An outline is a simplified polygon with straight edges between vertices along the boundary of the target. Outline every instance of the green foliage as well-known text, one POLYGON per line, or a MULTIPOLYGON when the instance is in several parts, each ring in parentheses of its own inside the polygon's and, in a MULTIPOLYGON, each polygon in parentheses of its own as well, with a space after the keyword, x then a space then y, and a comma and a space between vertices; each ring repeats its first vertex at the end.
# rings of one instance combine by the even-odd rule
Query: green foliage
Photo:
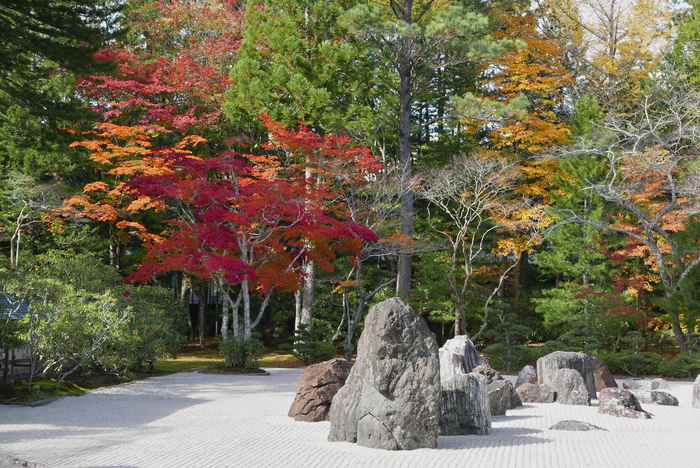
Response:
POLYGON ((681 354, 664 362, 659 365, 659 372, 663 375, 680 378, 695 378, 700 372, 700 356, 696 355, 681 354))
POLYGON ((12 103, 17 103, 45 117, 54 118, 59 114, 76 109, 76 103, 59 99, 52 95, 52 80, 68 71, 74 73, 94 73, 98 66, 92 56, 107 40, 122 32, 116 23, 121 2, 106 2, 98 0, 76 0, 69 2, 61 0, 4 0, 0 9, 0 21, 3 25, 0 35, 0 104, 4 108, 12 103))
MULTIPOLYGON (((138 286, 129 285, 110 288, 118 299, 117 308, 129 312, 129 319, 120 329, 112 334, 115 358, 109 366, 118 375, 130 370, 136 370, 145 362, 152 363, 157 361, 176 357, 176 353, 186 342, 187 323, 185 310, 178 299, 173 299, 169 289, 142 285, 138 286)), ((100 364, 104 367, 108 367, 107 360, 102 360, 100 364)))
POLYGON ((290 339, 291 343, 283 344, 279 348, 285 351, 304 363, 305 367, 311 363, 322 362, 331 359, 336 355, 336 347, 331 343, 320 341, 314 341, 318 339, 318 333, 308 330, 305 324, 300 324, 294 335, 290 339))
POLYGON ((227 338, 219 341, 219 350, 224 357, 225 362, 225 366, 230 367, 259 368, 259 362, 262 358, 265 346, 259 339, 252 337, 246 340, 241 340, 232 335, 228 335, 227 338))
POLYGON ((598 355, 608 366, 612 373, 625 373, 635 377, 642 375, 647 375, 658 374, 662 368, 663 359, 662 356, 656 353, 635 352, 627 350, 617 353, 613 353, 598 355))
POLYGON ((20 323, 21 329, 17 336, 30 348, 30 358, 34 363, 36 375, 55 375, 59 382, 69 375, 80 370, 85 373, 98 368, 120 375, 138 368, 143 361, 151 362, 172 356, 184 343, 185 312, 178 301, 171 299, 169 290, 150 286, 130 287, 122 285, 121 278, 114 269, 105 265, 90 255, 51 251, 32 261, 26 269, 16 272, 2 270, 3 295, 16 301, 22 299, 30 311, 20 323))
POLYGON ((599 108, 598 99, 594 96, 586 95, 574 105, 574 115, 569 122, 569 128, 573 137, 579 137, 593 132, 596 124, 602 123, 603 115, 599 108))
POLYGON ((518 323, 516 314, 504 312, 500 312, 495 314, 499 322, 486 333, 486 336, 496 342, 483 349, 483 352, 491 358, 494 365, 498 365, 498 360, 505 366, 507 372, 510 372, 513 367, 518 368, 531 363, 533 359, 533 353, 531 349, 524 345, 531 330, 527 327, 518 323))

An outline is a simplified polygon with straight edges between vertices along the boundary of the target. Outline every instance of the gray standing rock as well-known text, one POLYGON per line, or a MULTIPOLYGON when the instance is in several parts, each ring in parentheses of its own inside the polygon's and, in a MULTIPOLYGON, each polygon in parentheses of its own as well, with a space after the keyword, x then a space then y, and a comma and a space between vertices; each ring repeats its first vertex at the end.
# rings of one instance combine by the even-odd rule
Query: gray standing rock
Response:
POLYGON ((694 408, 700 408, 700 375, 698 375, 695 380, 694 383, 693 387, 692 406, 694 408))
POLYGON ((525 383, 515 389, 523 403, 553 403, 555 400, 555 391, 548 385, 544 384, 540 385, 529 383, 525 383))
POLYGON ((373 307, 365 319, 365 327, 359 339, 357 359, 345 384, 334 397, 330 411, 331 428, 328 440, 354 442, 362 446, 392 450, 406 450, 436 447, 439 425, 440 378, 437 340, 423 320, 400 298, 391 298, 373 307))
POLYGON ((663 379, 659 378, 652 379, 636 378, 628 378, 623 381, 622 386, 623 389, 633 390, 649 391, 663 389, 667 389, 669 386, 667 381, 663 379))
POLYGON ((540 358, 537 362, 538 384, 546 384, 556 389, 554 383, 558 369, 573 369, 579 372, 582 377, 590 397, 595 399, 596 395, 596 391, 590 356, 583 353, 556 351, 540 358))
POLYGON ((635 396, 640 403, 649 404, 654 404, 662 406, 679 406, 679 402, 677 398, 669 393, 657 390, 647 391, 649 390, 630 390, 635 396))
POLYGON ((297 393, 288 415, 298 421, 316 422, 328 420, 328 414, 332 399, 345 382, 350 372, 352 364, 344 359, 334 359, 309 366, 304 369, 297 383, 297 393))
POLYGON ((561 404, 570 405, 590 406, 591 402, 591 398, 581 375, 576 369, 563 368, 558 370, 556 374, 553 387, 556 394, 556 402, 561 404))
POLYGON ((555 424, 548 429, 553 430, 581 431, 599 430, 604 431, 608 431, 608 430, 598 426, 588 423, 580 421, 572 420, 565 420, 555 424))
POLYGON ((480 360, 476 348, 470 339, 465 335, 459 335, 447 341, 439 351, 440 367, 441 380, 449 380, 459 374, 469 374, 473 368, 479 366, 480 360))
POLYGON ((596 391, 598 392, 605 388, 617 388, 618 386, 606 363, 602 360, 594 356, 590 356, 591 365, 595 384, 596 391))
POLYGON ((486 435, 490 433, 492 425, 489 398, 488 399, 486 380, 483 375, 471 373, 457 375, 448 380, 441 380, 440 418, 439 435, 486 435))
POLYGON ((506 415, 506 410, 510 408, 511 388, 512 384, 507 380, 496 380, 487 385, 491 416, 506 415))
POLYGON ((516 389, 522 385, 526 383, 537 384, 537 372, 535 367, 530 365, 526 365, 519 371, 515 386, 516 389))
POLYGON ((623 417, 643 419, 650 419, 652 415, 643 410, 634 394, 629 390, 618 388, 604 388, 599 395, 599 406, 598 413, 619 417, 623 417))

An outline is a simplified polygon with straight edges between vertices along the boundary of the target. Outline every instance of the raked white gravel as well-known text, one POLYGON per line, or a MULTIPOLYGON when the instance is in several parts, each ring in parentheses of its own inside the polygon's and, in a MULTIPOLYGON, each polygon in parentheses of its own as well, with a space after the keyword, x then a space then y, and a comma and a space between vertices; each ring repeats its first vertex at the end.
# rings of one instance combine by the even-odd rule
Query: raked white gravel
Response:
POLYGON ((265 468, 342 468, 347 467, 406 468, 476 467, 491 468, 542 468, 615 467, 700 468, 700 409, 691 408, 692 382, 672 382, 669 391, 679 399, 680 407, 644 406, 655 416, 650 420, 635 420, 598 415, 596 399, 592 407, 532 404, 508 412, 506 416, 494 417, 492 434, 487 436, 439 437, 437 449, 394 452, 359 447, 353 444, 326 442, 330 423, 298 423, 286 416, 295 394, 300 369, 269 369, 271 376, 210 375, 192 372, 154 378, 91 392, 83 396, 64 398, 47 405, 33 408, 0 406, 0 453, 43 465, 49 468, 76 467, 204 468, 208 467, 265 468), (556 423, 568 419, 585 421, 605 428, 609 431, 570 432, 547 430, 556 423))

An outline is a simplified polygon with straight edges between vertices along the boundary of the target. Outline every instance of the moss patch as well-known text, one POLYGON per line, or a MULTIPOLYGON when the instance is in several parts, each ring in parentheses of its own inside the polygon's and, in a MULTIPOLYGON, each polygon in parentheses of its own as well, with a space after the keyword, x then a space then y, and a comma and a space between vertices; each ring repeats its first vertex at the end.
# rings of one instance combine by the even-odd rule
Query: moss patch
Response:
POLYGON ((224 365, 213 365, 199 371, 203 373, 228 374, 248 374, 269 375, 269 373, 262 369, 258 368, 232 367, 228 367, 224 365))

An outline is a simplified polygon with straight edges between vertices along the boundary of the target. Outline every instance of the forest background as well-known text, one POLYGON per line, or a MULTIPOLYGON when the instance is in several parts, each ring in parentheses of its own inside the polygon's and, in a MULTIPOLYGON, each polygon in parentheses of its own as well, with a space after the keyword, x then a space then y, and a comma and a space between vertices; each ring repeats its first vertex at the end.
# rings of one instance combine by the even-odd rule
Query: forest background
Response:
POLYGON ((441 342, 465 333, 497 364, 510 370, 555 349, 581 350, 602 356, 613 371, 689 377, 700 372, 699 295, 700 87, 697 4, 642 0, 615 1, 549 0, 541 2, 450 0, 258 0, 245 3, 229 0, 3 0, 0 6, 0 203, 3 315, 0 332, 2 349, 30 345, 33 373, 62 368, 62 375, 93 364, 120 373, 168 355, 186 340, 218 335, 232 347, 254 342, 274 347, 290 340, 329 342, 351 356, 369 306, 399 294, 424 318, 441 342))

